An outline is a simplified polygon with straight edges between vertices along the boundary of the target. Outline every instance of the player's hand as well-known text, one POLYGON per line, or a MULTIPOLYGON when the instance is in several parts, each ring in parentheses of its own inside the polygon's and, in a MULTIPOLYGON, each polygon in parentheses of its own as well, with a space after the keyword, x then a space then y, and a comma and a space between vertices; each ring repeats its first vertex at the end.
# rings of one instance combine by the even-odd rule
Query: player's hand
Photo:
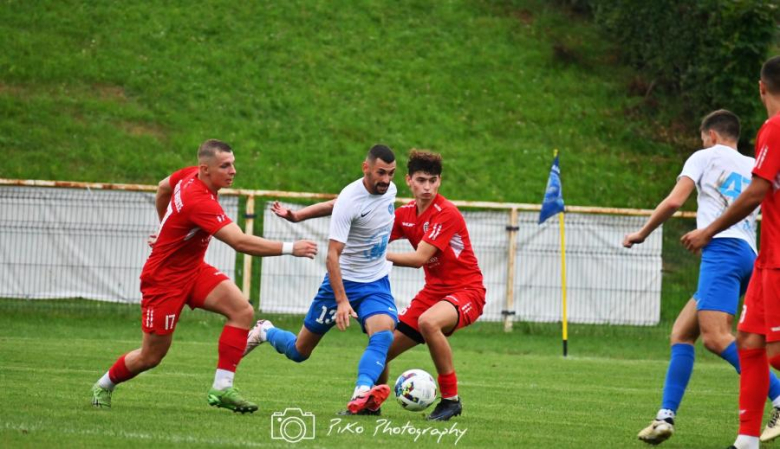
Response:
POLYGON ((298 257, 305 257, 311 259, 318 253, 317 243, 309 240, 300 240, 294 242, 293 247, 293 256, 298 257))
POLYGON ((278 216, 287 220, 294 223, 298 222, 299 220, 294 211, 283 206, 276 200, 271 207, 272 212, 278 216))
POLYGON ((645 238, 638 232, 634 232, 636 233, 626 234, 622 243, 625 248, 631 248, 635 244, 640 244, 644 242, 645 238))
POLYGON ((687 233, 681 238, 681 242, 686 249, 695 254, 698 254, 702 248, 708 244, 712 237, 707 233, 705 229, 698 229, 687 233))
POLYGON ((148 238, 147 243, 151 249, 152 248, 153 248, 158 238, 158 235, 156 234, 150 234, 148 238))
POLYGON ((338 304, 336 314, 336 324, 339 330, 344 331, 350 324, 350 317, 357 318, 357 314, 352 308, 348 301, 344 301, 338 304))

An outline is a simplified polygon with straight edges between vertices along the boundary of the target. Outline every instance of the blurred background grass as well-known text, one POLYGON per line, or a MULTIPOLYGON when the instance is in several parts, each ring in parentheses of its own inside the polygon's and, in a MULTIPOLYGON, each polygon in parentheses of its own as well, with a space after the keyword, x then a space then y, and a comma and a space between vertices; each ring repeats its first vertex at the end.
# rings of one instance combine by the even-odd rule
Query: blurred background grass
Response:
MULTIPOLYGON (((431 148, 445 157, 445 194, 454 199, 539 202, 554 148, 560 149, 567 204, 649 208, 667 191, 687 153, 698 145, 696 130, 655 121, 642 112, 645 98, 630 89, 636 73, 617 64, 616 51, 585 18, 540 1, 504 2, 469 0, 430 2, 376 0, 347 5, 327 1, 247 3, 225 1, 145 3, 105 2, 30 2, 7 0, 0 10, 0 137, 0 176, 11 178, 154 183, 179 167, 194 163, 196 147, 207 138, 221 138, 234 146, 238 161, 237 187, 337 193, 343 185, 360 175, 359 164, 371 143, 385 142, 394 148, 403 164, 408 148, 431 148)), ((664 108, 672 117, 676 100, 665 99, 664 108)))

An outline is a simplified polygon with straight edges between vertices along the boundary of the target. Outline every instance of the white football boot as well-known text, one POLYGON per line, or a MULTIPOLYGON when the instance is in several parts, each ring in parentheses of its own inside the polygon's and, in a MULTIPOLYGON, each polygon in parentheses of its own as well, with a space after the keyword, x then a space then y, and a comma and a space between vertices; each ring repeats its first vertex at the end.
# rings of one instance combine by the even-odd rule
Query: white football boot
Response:
POLYGON ((652 423, 637 434, 638 438, 644 442, 653 445, 657 445, 670 438, 674 432, 674 424, 671 419, 661 420, 656 419, 651 422, 652 423))
POLYGON ((258 346, 266 341, 267 341, 267 331, 275 326, 268 320, 258 320, 256 324, 249 332, 247 339, 247 344, 243 355, 244 357, 258 346))
POLYGON ((760 442, 767 442, 771 441, 780 436, 780 408, 774 406, 770 419, 767 424, 763 432, 760 437, 760 442))

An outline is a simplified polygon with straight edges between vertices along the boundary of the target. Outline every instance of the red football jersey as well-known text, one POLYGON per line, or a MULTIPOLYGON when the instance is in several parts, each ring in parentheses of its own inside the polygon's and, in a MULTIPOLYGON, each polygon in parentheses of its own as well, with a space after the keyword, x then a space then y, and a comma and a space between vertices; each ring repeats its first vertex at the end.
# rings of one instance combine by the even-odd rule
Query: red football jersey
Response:
POLYGON ((422 240, 440 250, 424 264, 426 288, 443 288, 447 289, 472 287, 483 288, 483 277, 471 245, 466 223, 457 207, 441 195, 437 195, 430 206, 418 217, 416 203, 413 201, 395 210, 395 220, 391 240, 407 238, 416 250, 422 240))
POLYGON ((197 269, 202 263, 212 235, 232 221, 224 212, 217 199, 217 194, 209 190, 205 184, 198 179, 198 167, 187 167, 170 175, 170 184, 173 188, 173 194, 165 215, 160 224, 157 240, 153 247, 152 252, 145 264, 141 276, 142 282, 166 288, 179 288, 189 283, 198 272, 197 269))
POLYGON ((764 268, 780 268, 780 197, 778 193, 780 186, 780 113, 766 121, 759 131, 756 140, 756 162, 752 174, 768 181, 773 185, 771 191, 767 193, 761 204, 762 216, 760 242, 760 250, 756 262, 757 266, 764 268))

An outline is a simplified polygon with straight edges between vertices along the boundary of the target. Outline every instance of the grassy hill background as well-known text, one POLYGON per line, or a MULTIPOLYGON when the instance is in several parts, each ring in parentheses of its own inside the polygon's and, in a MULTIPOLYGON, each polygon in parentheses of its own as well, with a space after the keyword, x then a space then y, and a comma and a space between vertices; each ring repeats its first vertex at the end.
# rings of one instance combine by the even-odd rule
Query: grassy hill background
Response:
MULTIPOLYGON (((0 15, 0 177, 13 178, 153 183, 177 168, 194 163, 196 146, 208 137, 228 141, 236 151, 239 174, 236 187, 337 193, 343 185, 360 175, 359 164, 370 144, 383 141, 395 149, 402 164, 409 147, 430 148, 445 156, 445 194, 453 199, 540 202, 554 148, 560 149, 567 204, 637 207, 650 207, 669 190, 687 152, 696 146, 696 129, 662 126, 646 118, 643 95, 632 94, 633 73, 616 65, 615 50, 585 20, 537 0, 506 2, 467 0, 429 2, 376 0, 351 4, 321 1, 245 3, 214 0, 195 3, 181 1, 152 4, 6 1, 0 15)), ((674 111, 673 103, 658 106, 674 111)))

